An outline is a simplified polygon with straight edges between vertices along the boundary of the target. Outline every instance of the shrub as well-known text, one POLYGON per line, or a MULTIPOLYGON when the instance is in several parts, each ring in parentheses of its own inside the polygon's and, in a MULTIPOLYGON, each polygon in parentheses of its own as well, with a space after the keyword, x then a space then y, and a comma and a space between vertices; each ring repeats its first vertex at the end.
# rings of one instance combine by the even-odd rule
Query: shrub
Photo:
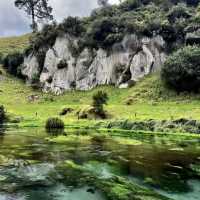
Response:
POLYGON ((180 49, 169 57, 166 62, 165 62, 161 72, 161 76, 164 81, 170 86, 178 91, 198 91, 200 88, 200 48, 195 46, 187 46, 181 49, 180 49))
POLYGON ((117 19, 108 17, 105 17, 98 19, 93 22, 85 37, 85 45, 97 48, 95 47, 100 47, 106 49, 112 46, 115 42, 119 42, 123 38, 121 34, 120 30, 117 24, 117 19))
POLYGON ((64 123, 61 119, 57 118, 49 118, 46 122, 46 127, 45 125, 46 129, 46 130, 51 131, 51 130, 55 130, 58 129, 56 130, 60 129, 63 130, 64 128, 64 123))
POLYGON ((6 116, 5 115, 5 111, 4 106, 0 106, 0 124, 5 120, 6 116))
POLYGON ((107 93, 102 91, 99 91, 93 95, 93 106, 95 110, 95 113, 98 115, 103 116, 101 117, 105 116, 105 114, 103 106, 106 104, 107 104, 108 98, 108 97, 107 93))
POLYGON ((64 21, 58 26, 58 30, 62 33, 67 33, 76 37, 82 36, 80 35, 85 32, 85 29, 83 25, 81 20, 77 17, 73 17, 69 16, 68 18, 64 19, 64 21))
POLYGON ((35 74, 34 73, 31 79, 31 85, 34 89, 38 89, 40 85, 40 74, 38 73, 35 74))
POLYGON ((18 52, 10 54, 8 54, 3 60, 3 66, 7 71, 9 73, 20 78, 24 78, 22 74, 21 73, 21 66, 23 62, 24 58, 23 59, 23 54, 18 52))
POLYGON ((167 16, 169 21, 172 23, 174 23, 177 19, 181 18, 185 18, 186 19, 191 17, 191 15, 188 10, 185 4, 179 4, 176 6, 172 7, 172 8, 169 12, 167 16))

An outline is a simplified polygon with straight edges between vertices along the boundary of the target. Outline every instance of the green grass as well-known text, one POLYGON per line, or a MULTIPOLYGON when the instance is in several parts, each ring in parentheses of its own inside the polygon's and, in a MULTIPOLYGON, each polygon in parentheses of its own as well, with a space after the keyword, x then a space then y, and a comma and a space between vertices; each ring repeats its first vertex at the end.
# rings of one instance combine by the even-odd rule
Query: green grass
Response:
POLYGON ((194 95, 182 94, 178 95, 171 91, 166 90, 167 95, 163 98, 161 92, 164 88, 159 81, 158 75, 153 75, 146 78, 139 83, 135 87, 128 89, 118 89, 112 86, 104 86, 96 88, 90 91, 78 91, 66 92, 64 95, 58 96, 51 94, 45 94, 39 91, 35 91, 28 86, 23 82, 9 75, 4 72, 3 80, 0 81, 0 104, 5 106, 10 116, 20 116, 24 119, 21 125, 24 126, 44 126, 46 120, 50 117, 58 117, 61 110, 65 107, 69 107, 75 109, 75 112, 63 117, 62 118, 66 124, 87 125, 95 124, 97 121, 78 120, 76 114, 79 109, 91 104, 92 96, 95 92, 101 89, 107 92, 109 96, 109 100, 106 108, 113 118, 108 120, 117 120, 124 119, 137 120, 154 119, 159 120, 168 119, 187 118, 200 119, 200 106, 199 95, 194 95), (39 100, 34 102, 29 102, 27 97, 31 95, 39 95, 39 100), (131 105, 126 105, 126 101, 131 98, 134 99, 131 105))
POLYGON ((6 55, 6 54, 18 51, 23 51, 28 45, 30 34, 28 34, 18 37, 10 37, 0 38, 0 54, 6 55))

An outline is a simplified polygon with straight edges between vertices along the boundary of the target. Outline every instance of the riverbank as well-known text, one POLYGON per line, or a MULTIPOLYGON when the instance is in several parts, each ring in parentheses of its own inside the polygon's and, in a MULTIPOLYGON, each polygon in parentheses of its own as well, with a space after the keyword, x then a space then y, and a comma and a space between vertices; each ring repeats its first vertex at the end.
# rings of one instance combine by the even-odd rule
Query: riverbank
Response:
POLYGON ((28 86, 23 82, 5 73, 5 71, 1 68, 2 74, 0 77, 0 105, 4 105, 11 123, 20 127, 44 127, 45 122, 50 117, 58 117, 62 119, 67 127, 89 129, 89 128, 117 130, 152 132, 159 132, 164 133, 168 132, 185 133, 200 133, 200 124, 198 120, 200 120, 200 97, 196 94, 180 94, 178 95, 169 90, 165 89, 165 93, 162 85, 159 85, 158 75, 150 76, 143 80, 134 87, 129 89, 119 89, 112 86, 102 86, 90 91, 72 91, 60 96, 56 96, 52 94, 45 94, 38 90, 35 90, 28 86), (99 90, 103 90, 108 93, 109 99, 108 103, 105 108, 111 117, 106 120, 86 120, 78 119, 77 112, 82 109, 90 105, 92 101, 92 95, 99 90), (61 111, 66 108, 73 110, 65 115, 60 115, 61 111))

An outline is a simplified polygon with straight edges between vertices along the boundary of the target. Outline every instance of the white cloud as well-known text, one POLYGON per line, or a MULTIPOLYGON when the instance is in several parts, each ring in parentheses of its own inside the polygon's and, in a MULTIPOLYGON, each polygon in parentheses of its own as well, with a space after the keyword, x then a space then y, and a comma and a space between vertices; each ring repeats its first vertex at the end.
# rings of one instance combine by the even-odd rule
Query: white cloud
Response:
MULTIPOLYGON (((29 27, 30 20, 27 16, 23 11, 16 8, 15 8, 14 4, 14 0, 0 0, 0 36, 19 35, 30 31, 30 25, 29 27)), ((97 5, 96 0, 51 0, 49 1, 54 10, 53 11, 54 16, 57 21, 61 21, 64 18, 70 15, 73 16, 85 16, 89 15, 92 10, 93 9, 97 7, 97 5)), ((110 3, 116 3, 120 0, 110 0, 110 3)))

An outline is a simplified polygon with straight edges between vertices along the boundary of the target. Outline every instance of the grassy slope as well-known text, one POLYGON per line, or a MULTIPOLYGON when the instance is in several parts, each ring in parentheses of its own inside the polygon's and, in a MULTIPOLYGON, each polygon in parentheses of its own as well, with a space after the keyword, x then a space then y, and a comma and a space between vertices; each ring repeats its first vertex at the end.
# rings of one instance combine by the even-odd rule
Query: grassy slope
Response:
MULTIPOLYGON (((51 94, 43 94, 38 91, 34 91, 19 80, 4 73, 3 78, 0 78, 0 104, 3 104, 11 115, 23 116, 24 120, 22 125, 42 125, 48 117, 57 116, 63 107, 70 107, 75 108, 76 111, 68 116, 63 117, 63 120, 67 123, 72 123, 77 120, 75 112, 81 108, 91 103, 91 99, 94 92, 100 89, 105 90, 109 95, 109 101, 106 108, 112 116, 112 120, 119 119, 130 119, 134 120, 153 119, 158 119, 158 120, 174 118, 189 118, 200 119, 200 95, 194 95, 180 94, 179 96, 175 93, 169 90, 165 89, 159 79, 159 75, 151 75, 143 80, 134 87, 129 89, 119 89, 109 86, 111 87, 106 86, 97 88, 91 91, 85 92, 74 91, 65 93, 64 95, 57 97, 51 94), (33 94, 39 95, 40 99, 36 102, 28 103, 27 97, 33 94), (124 103, 128 100, 131 100, 132 104, 128 106, 124 103), (38 114, 36 117, 36 111, 38 114)), ((27 45, 28 35, 14 38, 6 38, 0 39, 0 51, 4 51, 5 54, 13 50, 12 44, 17 49, 22 49, 27 45)), ((93 123, 80 120, 79 122, 85 125, 93 123)))
POLYGON ((29 39, 30 34, 28 34, 18 37, 10 37, 0 38, 0 54, 3 53, 1 54, 5 55, 12 52, 19 51, 23 50, 26 46, 27 47, 29 39))

